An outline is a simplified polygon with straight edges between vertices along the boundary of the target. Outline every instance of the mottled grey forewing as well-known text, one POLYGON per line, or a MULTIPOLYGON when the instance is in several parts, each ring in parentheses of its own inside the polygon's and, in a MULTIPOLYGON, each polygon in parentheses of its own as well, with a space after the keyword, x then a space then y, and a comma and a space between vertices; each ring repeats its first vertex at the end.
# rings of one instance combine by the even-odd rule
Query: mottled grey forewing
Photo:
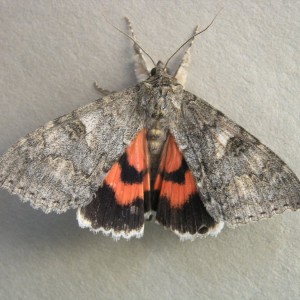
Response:
POLYGON ((12 193, 17 194, 25 201, 29 201, 34 208, 40 208, 46 212, 54 211, 61 212, 87 204, 92 198, 93 193, 97 191, 107 172, 115 161, 120 157, 126 147, 143 126, 143 113, 138 108, 137 91, 135 87, 118 93, 114 93, 107 96, 48 123, 44 126, 27 135, 9 149, 0 159, 0 187, 6 188, 12 193))
POLYGON ((195 177, 199 192, 208 211, 215 220, 223 220, 232 225, 258 220, 265 217, 270 217, 277 213, 281 213, 287 209, 295 210, 300 208, 300 181, 280 158, 258 140, 223 114, 201 99, 184 90, 181 101, 182 105, 180 111, 173 115, 170 129, 183 153, 188 165, 195 177))

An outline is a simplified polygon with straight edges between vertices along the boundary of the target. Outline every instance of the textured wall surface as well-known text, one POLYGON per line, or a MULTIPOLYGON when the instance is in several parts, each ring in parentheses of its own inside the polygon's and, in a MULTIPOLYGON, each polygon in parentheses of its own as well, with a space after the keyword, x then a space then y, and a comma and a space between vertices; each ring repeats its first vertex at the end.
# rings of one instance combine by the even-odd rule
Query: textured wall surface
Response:
MULTIPOLYGON (((0 90, 0 154, 22 136, 48 121, 100 97, 91 84, 96 80, 109 90, 119 90, 135 84, 132 62, 131 42, 105 22, 103 16, 125 31, 124 15, 131 18, 141 45, 156 59, 165 60, 192 32, 196 24, 206 26, 222 6, 224 9, 212 27, 196 40, 187 85, 188 90, 205 99, 252 133, 279 155, 300 177, 300 73, 299 68, 300 50, 300 2, 296 0, 284 1, 208 1, 84 1, 0 0, 0 90)), ((192 242, 180 242, 176 236, 153 223, 146 223, 144 239, 116 242, 100 234, 94 235, 77 227, 74 210, 62 215, 51 214, 46 215, 19 201, 17 197, 0 190, 0 299, 242 299, 300 299, 300 212, 288 212, 268 220, 233 229, 226 228, 217 238, 209 238, 192 242)))

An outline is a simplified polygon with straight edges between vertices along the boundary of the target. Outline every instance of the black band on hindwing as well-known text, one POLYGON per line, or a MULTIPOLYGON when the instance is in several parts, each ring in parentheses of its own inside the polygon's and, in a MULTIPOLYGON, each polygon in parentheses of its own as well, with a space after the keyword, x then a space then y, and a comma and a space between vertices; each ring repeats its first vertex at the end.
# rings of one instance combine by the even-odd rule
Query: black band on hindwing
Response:
POLYGON ((182 158, 182 162, 180 168, 175 171, 171 172, 163 172, 162 176, 164 181, 171 181, 175 183, 182 184, 186 183, 185 182, 185 174, 189 169, 186 162, 184 158, 182 158))
POLYGON ((121 180, 125 183, 131 184, 136 183, 142 183, 144 178, 145 172, 145 170, 138 172, 135 167, 131 166, 128 161, 127 153, 125 152, 121 157, 118 162, 121 167, 121 180))
POLYGON ((104 183, 103 187, 100 187, 91 203, 86 206, 82 208, 82 213, 84 214, 84 218, 90 220, 92 225, 93 229, 103 228, 108 230, 112 228, 116 232, 124 230, 125 231, 135 230, 141 228, 144 223, 144 203, 143 199, 137 198, 129 205, 119 205, 116 201, 115 194, 112 188, 104 183))

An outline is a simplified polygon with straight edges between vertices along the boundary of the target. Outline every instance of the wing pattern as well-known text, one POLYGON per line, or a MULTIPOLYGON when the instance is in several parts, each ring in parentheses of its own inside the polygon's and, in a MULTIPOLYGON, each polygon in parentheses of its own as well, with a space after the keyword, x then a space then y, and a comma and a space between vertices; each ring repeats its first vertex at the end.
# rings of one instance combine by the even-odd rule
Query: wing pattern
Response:
POLYGON ((287 209, 295 210, 300 208, 300 184, 299 180, 281 159, 257 139, 203 100, 184 90, 180 112, 174 113, 170 129, 183 153, 188 165, 196 180, 198 190, 208 211, 216 221, 225 221, 232 225, 251 222, 283 212, 287 209))
POLYGON ((139 130, 143 128, 144 119, 143 112, 139 108, 139 103, 137 99, 137 88, 133 87, 117 93, 112 94, 80 108, 51 122, 27 135, 9 149, 0 159, 0 186, 8 189, 11 193, 20 195, 24 201, 29 201, 34 208, 40 208, 46 212, 54 211, 58 213, 87 204, 92 199, 112 165, 123 153, 127 146, 136 135, 139 130))

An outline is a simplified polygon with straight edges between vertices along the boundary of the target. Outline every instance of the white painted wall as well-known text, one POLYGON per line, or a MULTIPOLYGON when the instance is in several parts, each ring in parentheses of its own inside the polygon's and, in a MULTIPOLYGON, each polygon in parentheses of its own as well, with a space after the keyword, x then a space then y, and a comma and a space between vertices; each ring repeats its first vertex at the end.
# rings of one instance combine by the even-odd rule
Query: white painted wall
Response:
MULTIPOLYGON (((224 9, 212 27, 196 40, 187 86, 188 90, 205 99, 255 135, 286 161, 300 177, 300 73, 299 69, 300 23, 300 2, 296 0, 282 1, 241 1, 235 0, 207 1, 108 1, 0 0, 0 154, 22 136, 48 121, 99 97, 91 84, 96 80, 109 90, 118 90, 136 84, 131 61, 131 42, 105 22, 102 15, 126 31, 124 16, 130 17, 135 26, 139 41, 155 59, 165 60, 192 32, 196 24, 206 26, 220 8, 224 9)), ((219 237, 181 243, 175 235, 152 223, 147 223, 144 239, 116 242, 101 235, 94 235, 77 227, 74 210, 62 215, 51 214, 45 215, 2 190, 0 194, 0 299, 231 299, 300 299, 300 212, 288 212, 268 220, 234 229, 225 229, 219 237)))

